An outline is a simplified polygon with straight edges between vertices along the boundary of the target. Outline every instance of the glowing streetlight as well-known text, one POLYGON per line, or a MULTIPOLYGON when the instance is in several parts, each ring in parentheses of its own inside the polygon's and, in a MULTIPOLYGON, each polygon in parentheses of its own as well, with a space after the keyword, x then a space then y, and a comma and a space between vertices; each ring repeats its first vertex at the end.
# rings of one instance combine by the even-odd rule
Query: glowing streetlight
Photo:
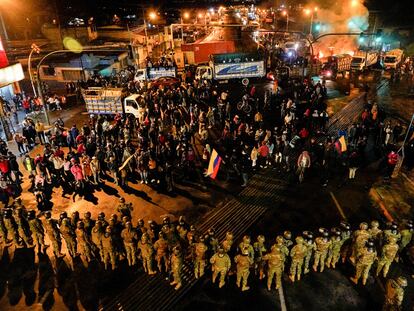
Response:
POLYGON ((151 20, 155 20, 157 17, 157 16, 156 12, 153 11, 149 13, 149 17, 151 20))
POLYGON ((203 14, 202 13, 198 13, 198 18, 201 18, 199 19, 203 18, 203 14))
POLYGON ((313 22, 314 16, 314 12, 315 14, 318 10, 318 7, 314 7, 314 9, 313 10, 309 9, 305 9, 304 11, 305 15, 310 15, 310 29, 309 34, 313 33, 312 32, 313 22))
POLYGON ((357 6, 359 2, 357 1, 359 0, 351 0, 351 6, 353 7, 357 6))
POLYGON ((188 19, 190 16, 191 15, 187 12, 184 12, 183 17, 184 19, 188 19))
POLYGON ((285 9, 283 12, 282 10, 282 15, 286 17, 286 32, 288 32, 289 19, 289 15, 287 11, 285 9))

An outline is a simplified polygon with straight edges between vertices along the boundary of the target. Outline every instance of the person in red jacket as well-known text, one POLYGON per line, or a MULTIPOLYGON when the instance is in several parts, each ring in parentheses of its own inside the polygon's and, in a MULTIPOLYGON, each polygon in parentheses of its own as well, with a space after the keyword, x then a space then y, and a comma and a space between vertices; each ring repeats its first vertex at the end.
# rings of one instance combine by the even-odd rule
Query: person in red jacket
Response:
POLYGON ((11 180, 10 173, 10 167, 9 160, 3 157, 0 157, 0 169, 1 175, 5 177, 6 179, 11 180))
POLYGON ((259 155, 258 159, 260 167, 263 168, 267 168, 266 163, 267 158, 269 154, 269 148, 264 140, 261 144, 261 145, 258 150, 258 155, 259 155))
POLYGON ((388 154, 387 159, 387 168, 386 177, 389 178, 390 178, 399 160, 399 154, 394 151, 392 151, 388 154))

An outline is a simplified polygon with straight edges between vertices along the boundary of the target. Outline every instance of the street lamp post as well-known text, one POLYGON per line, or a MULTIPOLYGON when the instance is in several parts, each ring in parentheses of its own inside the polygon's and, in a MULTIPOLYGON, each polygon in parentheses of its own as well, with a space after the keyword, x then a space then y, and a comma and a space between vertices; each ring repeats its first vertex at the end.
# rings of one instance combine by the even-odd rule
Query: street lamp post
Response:
POLYGON ((283 11, 282 14, 284 16, 286 16, 286 32, 288 32, 289 20, 289 15, 287 11, 283 11))
POLYGON ((316 6, 313 10, 309 9, 305 9, 305 11, 304 11, 306 15, 310 15, 310 25, 309 34, 312 34, 313 23, 314 19, 314 15, 317 11, 318 9, 316 6))
POLYGON ((36 87, 35 89, 35 87, 32 73, 31 60, 33 52, 40 53, 40 49, 39 48, 36 44, 32 44, 31 46, 31 50, 29 54, 28 61, 28 68, 29 76, 33 92, 34 96, 37 97, 36 87))

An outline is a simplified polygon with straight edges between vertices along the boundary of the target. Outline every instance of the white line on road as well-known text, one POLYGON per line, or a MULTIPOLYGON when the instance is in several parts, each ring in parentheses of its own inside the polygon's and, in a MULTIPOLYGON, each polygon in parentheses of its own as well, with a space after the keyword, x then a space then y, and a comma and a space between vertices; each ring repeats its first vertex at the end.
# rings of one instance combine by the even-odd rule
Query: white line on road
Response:
POLYGON ((343 219, 343 220, 347 221, 347 217, 346 217, 344 212, 336 198, 334 194, 332 193, 334 192, 330 192, 331 197, 335 204, 340 214, 343 219))
POLYGON ((285 298, 283 291, 283 288, 282 283, 278 290, 279 296, 281 307, 281 311, 287 311, 286 303, 285 298))

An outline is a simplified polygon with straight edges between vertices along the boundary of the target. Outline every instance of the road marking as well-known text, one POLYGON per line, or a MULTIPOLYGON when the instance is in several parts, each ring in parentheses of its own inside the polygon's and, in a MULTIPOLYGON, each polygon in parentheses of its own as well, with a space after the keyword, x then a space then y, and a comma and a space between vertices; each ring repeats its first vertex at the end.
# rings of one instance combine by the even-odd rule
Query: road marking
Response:
POLYGON ((278 290, 279 296, 281 307, 281 311, 287 311, 286 303, 285 298, 283 291, 283 288, 282 283, 278 290))
POLYGON ((332 193, 334 192, 330 192, 331 197, 335 204, 335 205, 337 208, 340 214, 343 219, 343 220, 347 221, 347 217, 346 217, 344 212, 336 198, 334 194, 332 193))
POLYGON ((374 197, 375 202, 376 202, 382 211, 384 215, 388 221, 393 222, 394 220, 394 219, 389 212, 386 207, 381 198, 379 194, 375 189, 371 188, 370 193, 372 197, 374 197))

